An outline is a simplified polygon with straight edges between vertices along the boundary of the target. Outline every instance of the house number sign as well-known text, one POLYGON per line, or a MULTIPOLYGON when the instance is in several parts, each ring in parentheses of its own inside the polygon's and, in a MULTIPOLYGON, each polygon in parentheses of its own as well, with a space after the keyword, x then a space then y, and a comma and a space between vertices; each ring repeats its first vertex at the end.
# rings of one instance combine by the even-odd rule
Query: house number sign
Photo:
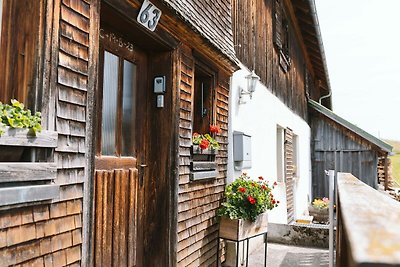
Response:
POLYGON ((144 0, 137 18, 137 21, 145 27, 151 31, 154 31, 157 25, 162 13, 161 10, 154 6, 154 4, 147 0, 144 0))

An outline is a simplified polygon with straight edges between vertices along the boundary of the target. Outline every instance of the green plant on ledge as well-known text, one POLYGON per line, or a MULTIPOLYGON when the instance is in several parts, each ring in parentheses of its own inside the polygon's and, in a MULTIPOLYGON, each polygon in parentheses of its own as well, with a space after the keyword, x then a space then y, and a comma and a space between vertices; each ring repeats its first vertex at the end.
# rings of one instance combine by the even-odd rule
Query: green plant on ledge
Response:
POLYGON ((321 199, 318 198, 314 199, 313 203, 312 201, 312 206, 317 209, 321 210, 324 209, 328 209, 329 207, 329 199, 325 197, 321 199))
POLYGON ((0 137, 5 131, 5 127, 8 126, 12 128, 29 128, 34 135, 42 130, 41 125, 41 113, 39 112, 32 114, 30 110, 24 108, 24 104, 14 99, 10 101, 12 105, 0 103, 0 137))
POLYGON ((211 135, 207 133, 205 134, 193 133, 192 140, 193 145, 197 145, 203 150, 208 148, 213 149, 219 149, 220 146, 218 142, 216 141, 215 136, 217 133, 221 133, 221 129, 217 126, 213 125, 210 125, 210 131, 211 135))
POLYGON ((262 176, 258 177, 258 180, 253 180, 244 172, 239 178, 227 186, 225 190, 225 200, 217 212, 218 216, 223 216, 232 219, 242 219, 255 221, 258 215, 259 215, 278 206, 279 201, 275 200, 273 195, 272 190, 276 184, 276 181, 273 186, 269 186, 262 176))

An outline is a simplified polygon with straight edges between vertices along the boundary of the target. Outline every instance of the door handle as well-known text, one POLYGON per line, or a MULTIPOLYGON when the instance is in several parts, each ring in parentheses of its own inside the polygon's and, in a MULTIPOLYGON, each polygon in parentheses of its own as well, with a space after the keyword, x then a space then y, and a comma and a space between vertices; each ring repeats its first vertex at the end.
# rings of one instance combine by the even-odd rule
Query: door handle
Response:
POLYGON ((139 185, 142 186, 143 186, 144 178, 144 169, 149 166, 145 164, 140 164, 139 167, 140 167, 139 172, 139 185))

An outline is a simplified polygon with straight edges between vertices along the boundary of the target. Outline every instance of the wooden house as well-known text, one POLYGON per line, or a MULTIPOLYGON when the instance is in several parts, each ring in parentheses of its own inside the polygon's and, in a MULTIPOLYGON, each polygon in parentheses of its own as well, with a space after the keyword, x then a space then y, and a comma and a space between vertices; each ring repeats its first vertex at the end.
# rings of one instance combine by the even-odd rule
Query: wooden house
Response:
POLYGON ((278 182, 273 194, 280 202, 279 206, 270 212, 269 221, 274 223, 289 224, 306 212, 311 195, 311 154, 310 147, 311 129, 308 118, 308 100, 322 101, 324 106, 331 109, 331 94, 329 80, 314 1, 290 1, 282 0, 260 1, 237 1, 232 1, 234 43, 236 54, 240 62, 241 69, 235 72, 232 79, 230 94, 230 131, 228 173, 228 179, 236 179, 243 171, 255 178, 262 176, 271 182, 278 182), (235 159, 235 144, 233 136, 237 132, 242 132, 250 138, 251 163, 235 159), (247 77, 253 71, 261 78, 250 98, 244 94, 248 88, 247 77))
POLYGON ((27 155, 13 161, 0 163, 0 266, 216 266, 218 226, 215 214, 224 190, 227 173, 229 78, 237 66, 233 42, 230 1, 126 0, 0 0, 0 59, 3 65, 0 69, 0 101, 6 102, 15 97, 32 110, 41 111, 43 132, 34 138, 22 133, 7 132, 0 140, 1 152, 22 147, 27 155), (222 131, 216 138, 220 144, 219 153, 210 156, 207 169, 193 168, 195 159, 191 141, 193 131, 206 133, 210 124, 218 125, 222 131))
POLYGON ((328 179, 325 178, 324 170, 335 170, 335 172, 342 172, 351 173, 366 184, 378 190, 378 184, 382 183, 387 190, 388 173, 387 168, 387 158, 393 148, 388 144, 368 133, 329 110, 314 101, 309 100, 310 112, 310 119, 312 131, 312 137, 311 141, 312 151, 312 155, 313 197, 325 197, 329 195, 328 179), (380 182, 378 178, 378 168, 381 165, 383 176, 380 182))

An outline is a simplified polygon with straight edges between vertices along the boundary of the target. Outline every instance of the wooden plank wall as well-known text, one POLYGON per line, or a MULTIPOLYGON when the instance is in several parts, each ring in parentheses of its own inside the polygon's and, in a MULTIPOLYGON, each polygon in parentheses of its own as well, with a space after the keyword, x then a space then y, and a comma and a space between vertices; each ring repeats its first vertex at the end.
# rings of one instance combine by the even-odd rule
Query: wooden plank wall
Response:
POLYGON ((377 187, 377 178, 378 152, 367 141, 340 125, 321 115, 311 115, 311 131, 312 135, 311 139, 312 159, 312 171, 313 197, 325 197, 329 195, 328 186, 328 181, 325 177, 324 170, 332 169, 338 172, 348 172, 358 177, 365 183, 375 188, 377 187))
POLYGON ((177 255, 177 266, 214 266, 216 260, 218 227, 217 220, 215 215, 224 191, 227 167, 228 102, 229 88, 229 79, 220 80, 217 85, 216 92, 216 111, 217 109, 216 122, 223 132, 216 137, 221 146, 217 156, 218 172, 217 179, 205 182, 190 182, 190 149, 191 145, 192 125, 191 119, 194 76, 194 59, 189 48, 182 46, 181 61, 180 86, 180 108, 179 131, 179 177, 178 200, 178 225, 177 230, 178 234, 177 255))
MULTIPOLYGON (((54 11, 53 40, 51 49, 53 54, 50 67, 53 71, 50 82, 51 90, 50 106, 56 105, 50 113, 50 118, 55 121, 55 129, 59 134, 58 146, 55 150, 54 159, 57 166, 57 174, 56 183, 60 185, 59 197, 50 204, 45 204, 0 212, 0 266, 6 266, 16 264, 23 266, 81 266, 83 184, 85 177, 86 130, 86 99, 88 87, 89 33, 89 23, 90 1, 82 0, 54 0, 54 11)), ((50 122, 50 129, 54 123, 50 122)))
POLYGON ((294 210, 295 206, 294 191, 294 179, 293 175, 294 171, 294 158, 293 131, 289 128, 285 128, 285 139, 284 143, 285 159, 285 171, 286 191, 287 213, 287 223, 289 224, 294 221, 294 210))
POLYGON ((291 66, 287 74, 282 70, 279 64, 279 55, 278 50, 274 47, 273 36, 273 0, 250 0, 246 1, 236 0, 232 0, 232 6, 233 32, 235 49, 238 59, 247 67, 251 70, 254 69, 264 85, 293 111, 304 119, 307 120, 307 102, 305 94, 305 59, 300 44, 293 28, 293 23, 289 22, 289 43, 291 66))

